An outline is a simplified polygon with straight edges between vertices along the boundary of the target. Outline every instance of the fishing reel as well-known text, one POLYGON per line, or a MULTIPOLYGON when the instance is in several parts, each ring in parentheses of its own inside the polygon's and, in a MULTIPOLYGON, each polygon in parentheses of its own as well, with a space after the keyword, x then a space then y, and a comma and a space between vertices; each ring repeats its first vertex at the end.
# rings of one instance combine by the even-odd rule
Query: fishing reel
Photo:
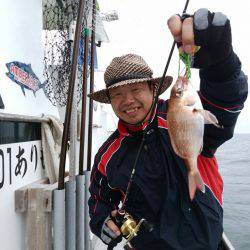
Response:
POLYGON ((143 218, 140 219, 139 222, 134 219, 131 215, 124 210, 120 209, 119 209, 114 219, 115 224, 119 227, 123 237, 126 239, 125 248, 126 250, 126 246, 128 249, 132 248, 132 246, 130 242, 133 238, 137 236, 138 231, 143 227, 144 230, 148 232, 152 232, 153 230, 153 225, 143 218))

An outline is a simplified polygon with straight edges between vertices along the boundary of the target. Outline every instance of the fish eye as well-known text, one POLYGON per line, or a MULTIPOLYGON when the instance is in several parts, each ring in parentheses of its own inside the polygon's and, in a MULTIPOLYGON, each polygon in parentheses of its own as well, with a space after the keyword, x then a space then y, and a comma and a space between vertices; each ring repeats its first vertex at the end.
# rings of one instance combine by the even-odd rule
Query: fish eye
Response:
POLYGON ((178 88, 176 92, 176 96, 178 97, 182 97, 183 95, 183 88, 178 88))

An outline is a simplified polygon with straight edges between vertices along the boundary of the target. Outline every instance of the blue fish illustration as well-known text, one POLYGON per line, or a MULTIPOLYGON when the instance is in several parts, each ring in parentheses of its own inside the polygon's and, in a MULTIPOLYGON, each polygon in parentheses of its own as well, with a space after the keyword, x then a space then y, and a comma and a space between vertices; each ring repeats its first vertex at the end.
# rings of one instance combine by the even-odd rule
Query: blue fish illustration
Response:
POLYGON ((6 63, 6 66, 9 72, 5 73, 10 79, 18 84, 21 88, 24 95, 25 95, 25 88, 33 91, 34 95, 36 91, 43 87, 39 79, 34 72, 31 67, 31 64, 27 64, 16 61, 12 61, 14 62, 6 63))

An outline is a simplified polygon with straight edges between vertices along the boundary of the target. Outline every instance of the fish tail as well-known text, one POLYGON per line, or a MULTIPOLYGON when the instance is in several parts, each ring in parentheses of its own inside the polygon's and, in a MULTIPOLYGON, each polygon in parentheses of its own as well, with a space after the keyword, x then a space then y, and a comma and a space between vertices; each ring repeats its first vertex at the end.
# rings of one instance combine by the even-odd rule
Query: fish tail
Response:
POLYGON ((205 186, 200 174, 199 171, 194 171, 196 172, 189 172, 188 177, 189 193, 191 201, 192 200, 194 199, 195 193, 197 188, 204 193, 205 193, 205 186))

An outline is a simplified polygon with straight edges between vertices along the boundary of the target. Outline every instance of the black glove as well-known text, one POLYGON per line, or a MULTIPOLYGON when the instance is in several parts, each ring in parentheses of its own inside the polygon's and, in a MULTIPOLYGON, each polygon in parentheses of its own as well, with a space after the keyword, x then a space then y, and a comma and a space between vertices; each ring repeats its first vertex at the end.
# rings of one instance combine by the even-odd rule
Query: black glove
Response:
POLYGON ((112 245, 116 246, 115 245, 122 241, 122 235, 119 235, 119 236, 112 230, 108 227, 106 223, 107 221, 112 219, 109 215, 105 220, 102 227, 101 232, 101 240, 105 243, 103 244, 112 245))
POLYGON ((219 12, 213 13, 203 8, 195 12, 194 17, 194 37, 195 45, 201 46, 197 53, 196 51, 194 56, 193 67, 201 69, 214 65, 225 60, 231 54, 232 50, 232 43, 231 28, 229 19, 223 13, 219 12))

